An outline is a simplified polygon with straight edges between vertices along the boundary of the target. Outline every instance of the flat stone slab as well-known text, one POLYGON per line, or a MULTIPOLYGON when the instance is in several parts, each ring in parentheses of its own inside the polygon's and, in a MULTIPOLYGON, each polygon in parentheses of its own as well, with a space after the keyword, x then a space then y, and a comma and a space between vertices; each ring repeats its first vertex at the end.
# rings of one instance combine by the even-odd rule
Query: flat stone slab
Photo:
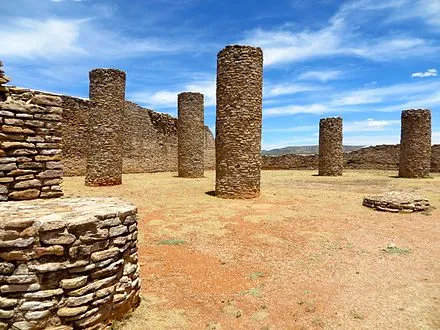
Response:
POLYGON ((87 198, 70 198, 46 199, 27 201, 12 201, 5 203, 0 203, 0 229, 17 226, 27 227, 33 224, 34 226, 49 230, 59 229, 55 226, 66 226, 78 224, 85 222, 97 222, 103 219, 117 217, 121 214, 136 212, 136 208, 132 203, 116 198, 109 198, 89 197, 87 198))
POLYGON ((390 212, 395 213, 401 212, 408 213, 416 212, 425 211, 431 208, 430 204, 428 199, 413 195, 408 193, 393 191, 385 193, 376 195, 371 195, 364 197, 363 201, 363 205, 374 209, 378 211, 390 212))

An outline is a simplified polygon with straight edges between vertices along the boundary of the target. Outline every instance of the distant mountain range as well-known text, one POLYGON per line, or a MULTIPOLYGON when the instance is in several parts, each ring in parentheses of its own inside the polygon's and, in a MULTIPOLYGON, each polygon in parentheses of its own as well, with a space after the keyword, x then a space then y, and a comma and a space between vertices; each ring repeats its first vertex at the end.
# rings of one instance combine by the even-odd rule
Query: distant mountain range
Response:
MULTIPOLYGON (((313 146, 290 146, 278 149, 267 150, 263 150, 262 153, 264 155, 269 155, 273 156, 287 154, 296 154, 307 155, 316 154, 319 152, 319 148, 318 144, 313 146)), ((366 146, 357 146, 345 145, 344 147, 343 145, 344 152, 349 152, 353 151, 358 150, 365 147, 366 146)))

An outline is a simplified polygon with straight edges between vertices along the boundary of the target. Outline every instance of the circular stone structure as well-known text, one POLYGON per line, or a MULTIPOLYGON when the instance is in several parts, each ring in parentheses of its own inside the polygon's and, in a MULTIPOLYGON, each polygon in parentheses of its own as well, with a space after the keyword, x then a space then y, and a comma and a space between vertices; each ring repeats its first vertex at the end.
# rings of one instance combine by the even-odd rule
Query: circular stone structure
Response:
POLYGON ((204 123, 204 95, 199 93, 186 92, 178 94, 178 176, 183 177, 196 178, 204 176, 204 136, 205 132, 204 123))
POLYGON ((402 111, 401 118, 401 135, 400 150, 399 173, 399 177, 408 178, 425 178, 429 176, 431 163, 431 111, 426 109, 408 110, 402 111))
POLYGON ((393 191, 381 194, 375 195, 366 196, 363 201, 363 205, 374 209, 380 211, 391 212, 395 213, 402 212, 409 213, 421 211, 425 211, 430 209, 430 204, 428 200, 424 198, 418 197, 411 194, 393 191))
POLYGON ((263 70, 263 52, 259 47, 237 46, 228 46, 218 53, 217 62, 217 89, 216 96, 217 100, 216 121, 216 182, 215 193, 217 197, 241 199, 258 197, 260 193, 261 151, 262 105, 263 70))
POLYGON ((125 84, 126 76, 124 72, 116 69, 97 69, 90 71, 89 76, 90 81, 89 94, 91 104, 91 108, 89 114, 88 145, 85 184, 88 186, 103 186, 118 185, 122 183, 122 166, 123 156, 122 131, 124 119, 125 91, 125 84))
POLYGON ((318 175, 323 176, 341 176, 343 168, 343 145, 342 143, 343 137, 342 118, 338 117, 332 117, 328 118, 324 118, 320 120, 319 141, 319 166, 318 175))
POLYGON ((114 320, 120 318, 139 304, 140 282, 137 249, 137 210, 135 206, 115 198, 63 198, 54 200, 40 200, 2 203, 0 207, 0 329, 54 329, 58 330, 81 329, 103 329, 114 320))

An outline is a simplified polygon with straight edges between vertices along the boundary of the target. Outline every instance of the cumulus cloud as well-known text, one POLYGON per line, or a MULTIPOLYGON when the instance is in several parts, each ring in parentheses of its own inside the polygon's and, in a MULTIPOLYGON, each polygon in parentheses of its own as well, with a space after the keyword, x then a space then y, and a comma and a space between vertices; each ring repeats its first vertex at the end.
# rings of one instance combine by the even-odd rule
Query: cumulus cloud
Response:
POLYGON ((428 77, 436 77, 438 73, 437 70, 438 69, 429 69, 425 72, 418 72, 412 73, 411 77, 423 78, 428 77))
MULTIPOLYGON (((426 39, 395 33, 374 38, 365 38, 360 29, 354 30, 353 26, 359 27, 360 23, 370 24, 370 20, 375 20, 379 11, 383 16, 384 10, 393 11, 400 10, 402 3, 408 3, 408 0, 374 1, 357 0, 349 2, 341 7, 337 13, 331 18, 326 26, 316 30, 305 29, 301 31, 293 31, 285 27, 270 30, 260 28, 248 32, 246 37, 240 43, 262 46, 265 56, 264 66, 275 66, 283 64, 333 56, 344 56, 359 57, 376 61, 385 61, 418 56, 422 54, 434 54, 439 51, 439 46, 433 41, 426 39)), ((424 8, 430 5, 426 2, 418 1, 419 5, 424 8)), ((418 17, 426 16, 426 11, 420 11, 418 17)))
MULTIPOLYGON (((204 103, 205 107, 211 106, 215 105, 216 93, 216 84, 214 78, 202 81, 197 81, 186 83, 175 89, 169 90, 160 90, 155 92, 145 91, 138 91, 130 93, 128 96, 131 100, 138 102, 150 108, 157 109, 161 109, 176 108, 177 104, 177 95, 182 92, 198 92, 204 94, 204 103)), ((171 112, 175 114, 175 111, 171 112)))
POLYGON ((347 122, 343 124, 343 128, 344 132, 363 132, 382 131, 388 129, 392 126, 396 126, 400 125, 400 120, 378 120, 371 118, 365 120, 357 121, 347 122))
POLYGON ((321 71, 308 71, 303 73, 299 75, 298 79, 301 80, 317 80, 323 82, 327 82, 327 81, 339 79, 342 76, 343 72, 338 70, 325 70, 321 71))

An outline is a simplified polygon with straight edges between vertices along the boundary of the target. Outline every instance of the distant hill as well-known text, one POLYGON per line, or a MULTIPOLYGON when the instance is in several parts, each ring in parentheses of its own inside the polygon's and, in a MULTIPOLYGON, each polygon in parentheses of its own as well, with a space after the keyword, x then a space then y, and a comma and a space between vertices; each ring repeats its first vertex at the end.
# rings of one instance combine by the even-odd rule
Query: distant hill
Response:
MULTIPOLYGON (((278 149, 267 150, 263 150, 262 153, 264 155, 271 155, 273 156, 287 154, 299 154, 304 155, 317 154, 319 150, 319 146, 317 145, 313 145, 315 146, 291 146, 278 149)), ((358 150, 365 147, 366 146, 355 146, 345 145, 347 146, 343 146, 344 152, 349 152, 353 151, 358 150)))

